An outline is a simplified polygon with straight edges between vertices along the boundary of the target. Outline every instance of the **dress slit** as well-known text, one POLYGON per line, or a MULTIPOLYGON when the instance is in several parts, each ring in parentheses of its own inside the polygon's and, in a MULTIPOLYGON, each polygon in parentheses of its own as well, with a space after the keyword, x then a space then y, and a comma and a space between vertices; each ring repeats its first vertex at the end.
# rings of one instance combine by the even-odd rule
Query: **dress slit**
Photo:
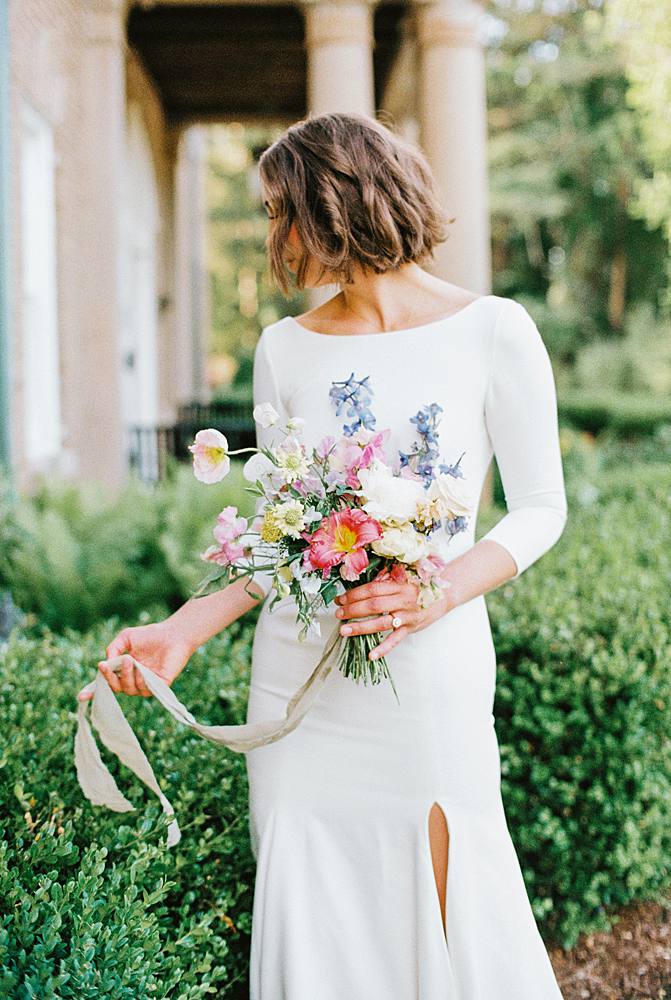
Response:
MULTIPOLYGON (((434 808, 437 809, 442 819, 444 830, 446 844, 445 849, 445 874, 444 881, 441 872, 442 894, 444 901, 441 911, 441 919, 445 936, 447 942, 446 915, 443 918, 443 911, 446 911, 447 899, 447 880, 449 869, 449 840, 450 834, 449 827, 444 811, 438 802, 434 801, 430 807, 428 820, 429 828, 429 838, 430 848, 434 870, 434 879, 436 875, 436 865, 434 862, 434 847, 431 837, 431 814, 434 808)), ((436 884, 437 893, 440 901, 441 892, 436 884)), ((441 829, 441 838, 444 832, 441 829)))
POLYGON ((451 908, 448 902, 448 890, 450 863, 452 856, 453 841, 452 836, 452 823, 448 816, 448 812, 438 798, 434 798, 425 806, 423 830, 425 850, 431 875, 431 885, 433 892, 433 899, 431 908, 435 915, 434 922, 441 939, 441 949, 445 959, 447 986, 446 1000, 458 1000, 454 962, 449 944, 450 938, 449 928, 451 913, 451 908), (434 806, 438 807, 443 816, 448 836, 445 888, 445 922, 442 917, 438 888, 436 884, 433 857, 433 849, 429 829, 431 811, 434 806))

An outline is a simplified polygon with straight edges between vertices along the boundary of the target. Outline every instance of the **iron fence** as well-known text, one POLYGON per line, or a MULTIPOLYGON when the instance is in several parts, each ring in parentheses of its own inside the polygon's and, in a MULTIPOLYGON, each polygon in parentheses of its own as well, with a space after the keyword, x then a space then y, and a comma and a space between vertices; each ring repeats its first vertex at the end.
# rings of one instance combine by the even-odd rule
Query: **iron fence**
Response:
POLYGON ((192 460, 188 449, 198 430, 211 427, 220 431, 226 436, 231 450, 255 446, 256 442, 254 421, 251 414, 251 402, 246 402, 228 402, 206 404, 192 403, 179 408, 177 422, 171 426, 132 426, 128 432, 127 454, 129 467, 143 482, 153 483, 164 479, 170 458, 185 462, 192 460))

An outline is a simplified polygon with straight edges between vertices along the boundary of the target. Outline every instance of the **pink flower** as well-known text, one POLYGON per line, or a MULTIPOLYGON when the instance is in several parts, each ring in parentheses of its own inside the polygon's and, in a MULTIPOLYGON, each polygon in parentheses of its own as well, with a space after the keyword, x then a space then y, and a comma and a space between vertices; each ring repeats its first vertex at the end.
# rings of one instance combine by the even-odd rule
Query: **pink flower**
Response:
POLYGON ((390 429, 384 429, 376 434, 364 445, 358 465, 360 469, 369 467, 374 458, 378 458, 385 463, 385 443, 390 433, 390 429))
POLYGON ((322 521, 321 525, 310 538, 309 554, 305 560, 308 569, 321 569, 323 578, 327 577, 332 567, 340 563, 340 574, 343 579, 355 581, 368 564, 369 558, 364 546, 382 537, 381 525, 364 511, 358 508, 334 512, 322 521))
POLYGON ((209 428, 197 432, 194 443, 188 449, 193 455, 193 469, 195 477, 200 481, 209 484, 221 481, 228 473, 230 469, 230 459, 228 453, 228 443, 226 437, 216 429, 209 428))
POLYGON ((423 478, 412 470, 409 465, 401 467, 400 471, 397 474, 402 478, 420 482, 424 482, 423 478))
POLYGON ((433 581, 438 585, 444 582, 448 579, 444 575, 449 564, 437 554, 431 554, 420 559, 415 565, 415 569, 420 579, 423 583, 427 584, 433 581))
POLYGON ((334 436, 328 435, 322 439, 316 447, 315 452, 317 456, 323 459, 325 458, 335 443, 336 440, 334 436))
POLYGON ((248 530, 247 519, 239 515, 236 506, 229 505, 220 512, 213 533, 218 545, 212 545, 200 557, 206 561, 211 561, 222 565, 226 565, 245 555, 245 548, 239 541, 240 537, 248 530))
POLYGON ((232 542, 247 530, 247 519, 238 515, 237 507, 229 505, 218 515, 217 524, 213 530, 214 537, 222 546, 227 542, 232 542))
POLYGON ((201 558, 206 561, 211 561, 223 565, 227 565, 242 557, 245 553, 245 547, 238 543, 226 542, 219 546, 212 545, 203 553, 201 558))
POLYGON ((375 458, 379 458, 382 462, 386 462, 384 447, 385 442, 390 433, 389 428, 374 434, 368 430, 360 429, 355 436, 344 436, 339 439, 329 459, 330 468, 335 471, 343 473, 345 483, 353 489, 360 489, 361 485, 357 475, 360 469, 368 468, 375 458))

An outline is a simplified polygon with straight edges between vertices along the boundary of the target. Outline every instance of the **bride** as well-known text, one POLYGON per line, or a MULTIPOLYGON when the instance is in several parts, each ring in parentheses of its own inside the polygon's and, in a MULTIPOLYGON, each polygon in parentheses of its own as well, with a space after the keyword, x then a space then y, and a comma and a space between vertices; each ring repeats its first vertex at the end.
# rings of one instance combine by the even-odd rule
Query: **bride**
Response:
MULTIPOLYGON (((369 375, 377 428, 390 428, 389 448, 408 449, 415 435, 409 417, 430 402, 442 407, 438 446, 442 461, 458 465, 473 496, 479 498, 491 458, 497 458, 508 512, 476 543, 475 521, 449 541, 449 583, 441 599, 422 609, 414 585, 385 579, 353 587, 322 612, 328 626, 340 620, 342 634, 385 633, 372 655, 386 655, 401 704, 384 684, 363 688, 334 670, 307 716, 286 738, 247 752, 250 838, 257 864, 250 959, 251 1000, 561 1000, 561 994, 535 920, 501 801, 499 748, 493 722, 496 658, 484 595, 524 572, 560 538, 567 516, 552 367, 540 333, 526 309, 512 298, 476 294, 431 274, 423 265, 449 230, 428 164, 420 150, 374 119, 360 114, 334 113, 305 119, 289 127, 261 156, 259 170, 269 227, 267 246, 270 271, 285 294, 290 271, 300 289, 335 284, 339 292, 315 309, 271 323, 261 331, 254 360, 254 404, 270 402, 283 419, 303 416, 308 450, 326 435, 344 432, 328 398, 332 382, 369 375)), ((150 696, 131 655, 172 685, 198 647, 263 600, 254 636, 247 722, 277 718, 319 658, 324 641, 315 635, 300 643, 291 598, 268 610, 269 576, 259 571, 212 595, 190 600, 162 622, 124 629, 110 642, 99 668, 115 692, 150 696), (107 661, 129 653, 118 675, 107 661)), ((273 428, 257 427, 258 446, 272 443, 273 428)))

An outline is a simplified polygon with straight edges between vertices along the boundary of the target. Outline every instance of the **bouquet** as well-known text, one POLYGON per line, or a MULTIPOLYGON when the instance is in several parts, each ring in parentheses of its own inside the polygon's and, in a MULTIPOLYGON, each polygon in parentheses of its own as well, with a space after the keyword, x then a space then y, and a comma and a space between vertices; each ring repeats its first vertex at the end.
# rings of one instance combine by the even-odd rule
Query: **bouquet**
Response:
MULTIPOLYGON (((254 419, 265 428, 277 425, 279 441, 271 446, 230 451, 225 436, 213 428, 199 431, 191 447, 196 478, 208 483, 220 482, 230 469, 230 456, 251 450, 254 454, 245 467, 250 491, 258 496, 258 511, 251 524, 231 505, 220 512, 214 531, 215 542, 201 556, 215 567, 197 589, 196 596, 258 571, 271 573, 273 595, 269 610, 282 598, 294 596, 301 639, 320 630, 317 614, 345 590, 384 575, 416 582, 420 606, 433 602, 449 584, 445 548, 455 534, 466 529, 472 502, 462 490, 461 456, 454 465, 441 464, 437 446, 437 428, 442 410, 435 402, 420 409, 411 419, 417 438, 409 450, 387 455, 389 430, 376 431, 370 404, 372 393, 368 376, 356 380, 353 372, 348 379, 331 384, 330 397, 338 415, 347 410, 342 435, 325 437, 310 451, 301 440, 305 420, 293 416, 282 426, 270 402, 255 406, 254 419)), ((205 725, 198 722, 159 675, 131 656, 132 662, 159 703, 178 721, 214 743, 245 753, 283 738, 295 729, 320 692, 336 660, 344 676, 376 684, 386 677, 399 700, 384 656, 373 660, 367 654, 382 639, 381 633, 341 636, 336 625, 311 674, 289 701, 283 718, 232 725, 205 725)), ((123 813, 133 809, 102 760, 87 717, 87 705, 103 743, 156 794, 170 819, 167 846, 175 845, 181 836, 175 813, 104 675, 100 672, 87 688, 91 701, 78 701, 75 758, 79 783, 88 800, 123 813)), ((113 668, 120 670, 128 654, 112 659, 113 668)))
MULTIPOLYGON (((262 571, 272 575, 270 612, 279 600, 291 596, 296 603, 299 640, 321 632, 317 614, 346 589, 388 575, 400 581, 409 580, 417 585, 419 605, 424 607, 442 595, 448 586, 446 548, 453 536, 467 528, 474 503, 462 487, 461 455, 454 465, 440 464, 436 433, 442 408, 435 402, 421 408, 410 420, 417 437, 408 451, 387 454, 390 429, 378 430, 370 405, 373 393, 369 375, 357 380, 353 371, 347 380, 332 383, 329 395, 338 417, 344 412, 349 420, 340 436, 326 436, 310 451, 302 441, 305 419, 293 416, 283 424, 271 403, 259 403, 253 410, 254 419, 264 428, 277 426, 279 440, 272 446, 229 451, 227 438, 216 429, 200 430, 191 446, 195 477, 206 483, 220 482, 229 471, 231 455, 254 452, 244 467, 249 491, 257 495, 257 514, 248 522, 233 505, 222 510, 213 531, 215 542, 200 557, 215 567, 194 592, 195 597, 227 585, 238 577, 262 571)), ((380 632, 345 637, 338 659, 338 670, 355 681, 375 684, 387 678, 398 698, 385 656, 372 660, 368 654, 383 639, 380 632)))

